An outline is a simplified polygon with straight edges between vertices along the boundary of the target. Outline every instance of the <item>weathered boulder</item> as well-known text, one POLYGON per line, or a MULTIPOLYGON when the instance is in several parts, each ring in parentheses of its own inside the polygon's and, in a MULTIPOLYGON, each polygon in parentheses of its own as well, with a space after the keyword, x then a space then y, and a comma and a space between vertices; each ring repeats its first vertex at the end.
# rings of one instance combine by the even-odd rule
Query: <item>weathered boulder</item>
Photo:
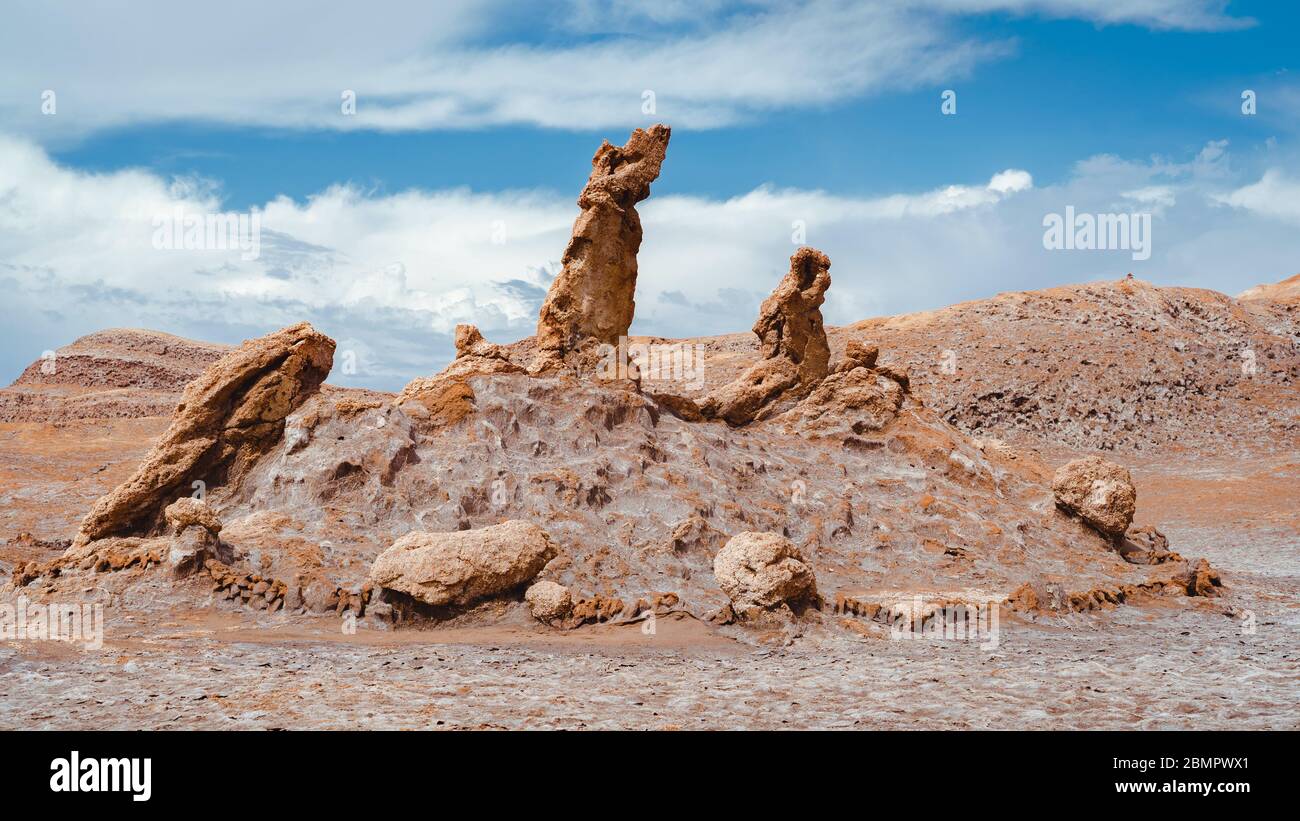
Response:
POLYGON ((178 577, 188 576, 203 569, 207 558, 217 558, 220 553, 219 535, 222 525, 215 512, 204 502, 191 497, 183 497, 164 508, 164 518, 171 531, 172 536, 166 560, 173 574, 178 577))
POLYGON ((638 252, 642 239, 642 226, 634 205, 650 195, 650 184, 658 177, 672 131, 660 123, 646 130, 636 129, 622 148, 605 141, 593 157, 591 175, 577 202, 582 210, 574 224, 572 236, 562 258, 563 267, 550 288, 540 312, 537 333, 540 367, 557 362, 584 339, 613 344, 628 333, 633 317, 638 252))
POLYGON ((556 553, 555 546, 540 527, 526 521, 512 520, 501 524, 477 529, 439 533, 416 531, 406 534, 378 556, 371 567, 370 578, 376 585, 408 595, 424 603, 435 606, 464 605, 514 589, 535 577, 556 553))
POLYGON ((532 615, 540 621, 549 624, 563 623, 573 613, 573 601, 570 589, 552 581, 544 580, 531 585, 525 593, 525 600, 532 615))
POLYGON ((1058 506, 1078 516, 1101 533, 1112 538, 1122 536, 1131 523, 1136 507, 1136 490, 1128 470, 1096 456, 1087 456, 1068 463, 1057 470, 1053 480, 1052 489, 1058 506))
POLYGON ((163 511, 169 500, 190 492, 193 481, 212 487, 236 481, 282 437, 285 418, 319 389, 332 365, 335 342, 304 322, 247 342, 208 367, 199 377, 187 385, 171 425, 130 478, 97 502, 81 524, 73 547, 112 535, 157 533, 164 527, 163 511))
POLYGON ((714 558, 713 571, 718 585, 730 599, 732 609, 738 616, 745 617, 758 612, 786 608, 797 610, 816 601, 818 596, 815 576, 812 569, 792 542, 779 534, 750 531, 734 535, 714 558))
POLYGON ((865 343, 855 340, 850 340, 846 345, 844 356, 837 364, 834 372, 847 372, 859 367, 871 369, 876 366, 879 353, 879 349, 877 345, 865 343))
POLYGON ((830 352, 820 309, 831 282, 829 274, 830 260, 824 253, 804 246, 790 258, 790 270, 763 304, 752 331, 760 338, 761 359, 734 381, 722 387, 699 404, 704 417, 723 419, 733 426, 741 426, 753 421, 765 407, 783 396, 798 398, 808 393, 828 375, 830 352))
POLYGON ((196 526, 206 530, 214 537, 221 532, 222 525, 215 512, 206 502, 192 497, 183 497, 164 508, 164 519, 172 530, 173 535, 180 535, 189 527, 196 526))

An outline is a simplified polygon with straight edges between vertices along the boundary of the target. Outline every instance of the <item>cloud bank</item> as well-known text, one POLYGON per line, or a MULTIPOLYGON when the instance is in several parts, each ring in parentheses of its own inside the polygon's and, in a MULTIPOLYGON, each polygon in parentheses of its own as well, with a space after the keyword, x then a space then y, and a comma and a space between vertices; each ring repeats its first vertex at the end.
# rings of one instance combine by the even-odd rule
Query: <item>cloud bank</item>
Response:
POLYGON ((46 0, 9 6, 0 32, 0 114, 9 129, 47 139, 67 140, 109 128, 180 121, 281 128, 398 131, 524 125, 569 129, 621 128, 662 118, 684 128, 716 128, 749 121, 771 110, 815 107, 891 90, 954 82, 980 64, 1009 55, 1014 42, 966 32, 961 24, 974 15, 1037 16, 1190 31, 1216 31, 1251 25, 1251 20, 1226 15, 1226 3, 1213 0, 933 0, 862 3, 847 0, 651 2, 573 2, 558 5, 459 0, 374 0, 361 9, 340 3, 227 1, 217 8, 142 0, 123 6, 46 0), (42 115, 42 94, 53 91, 56 117, 42 115), (343 92, 355 92, 355 114, 343 114, 343 92), (646 91, 654 92, 654 112, 646 112, 646 91))
MULTIPOLYGON (((239 251, 155 248, 156 220, 180 208, 187 213, 221 212, 220 187, 206 181, 166 179, 141 171, 90 174, 60 166, 28 140, 0 137, 0 288, 4 289, 1 376, 12 378, 41 352, 108 325, 146 327, 213 341, 235 342, 307 318, 357 355, 358 373, 333 375, 337 383, 392 389, 447 364, 455 323, 474 322, 495 342, 529 335, 577 213, 572 192, 440 190, 373 196, 353 187, 333 186, 301 202, 279 197, 261 206, 261 254, 245 260, 239 251)), ((1136 161, 1105 155, 1082 160, 1063 184, 1037 188, 1027 170, 992 171, 986 181, 869 198, 839 196, 820 191, 763 187, 730 199, 684 196, 653 197, 641 206, 644 228, 634 332, 676 337, 745 331, 801 240, 830 254, 834 281, 825 310, 828 323, 843 324, 876 315, 927 309, 1007 291, 1134 274, 1160 282, 1203 285, 1232 293, 1292 274, 1300 251, 1300 184, 1277 165, 1256 171, 1236 170, 1226 143, 1214 142, 1189 158, 1136 161), (1125 251, 1047 251, 1042 247, 1043 217, 1070 206, 1081 212, 1152 212, 1153 256, 1138 263, 1125 251)))

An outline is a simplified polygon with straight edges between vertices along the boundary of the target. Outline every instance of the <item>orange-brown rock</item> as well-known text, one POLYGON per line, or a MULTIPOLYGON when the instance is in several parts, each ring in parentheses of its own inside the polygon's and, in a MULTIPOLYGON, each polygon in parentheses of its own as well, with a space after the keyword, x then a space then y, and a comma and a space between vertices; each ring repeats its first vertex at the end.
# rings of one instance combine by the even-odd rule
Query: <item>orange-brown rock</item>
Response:
POLYGON ((475 409, 475 393, 468 380, 472 376, 521 372, 522 368, 513 362, 506 347, 487 342, 475 326, 468 324, 456 326, 455 339, 457 358, 442 371, 432 376, 416 378, 406 385, 395 401, 396 405, 412 409, 414 404, 419 406, 418 415, 427 425, 438 428, 452 425, 472 414, 475 409))
POLYGON ((1120 466, 1096 456, 1087 456, 1072 461, 1058 469, 1053 479, 1052 487, 1057 505, 1077 515, 1100 532, 1112 538, 1122 536, 1131 523, 1136 507, 1136 491, 1129 471, 1120 466))
POLYGON ((466 357, 479 357, 508 360, 509 356, 504 346, 487 342, 477 327, 471 324, 458 324, 455 329, 455 335, 454 340, 457 353, 455 358, 460 359, 466 357))
POLYGON ((522 520, 510 520, 501 524, 475 529, 442 533, 410 531, 377 557, 370 571, 370 580, 374 585, 405 594, 433 606, 464 605, 511 590, 533 579, 556 554, 556 546, 539 526, 522 520))
POLYGON ((870 369, 875 368, 879 353, 878 346, 861 342, 857 340, 850 340, 846 344, 843 358, 837 364, 834 372, 847 372, 859 367, 870 369))
POLYGON ((213 364, 187 386, 170 427, 146 457, 133 476, 97 502, 81 524, 73 548, 107 536, 156 533, 162 528, 163 509, 179 495, 189 495, 194 481, 210 488, 235 481, 282 436, 285 418, 320 388, 332 365, 335 342, 305 323, 299 323, 258 339, 248 341, 213 364))
POLYGON ((840 370, 824 379, 791 413, 791 418, 803 429, 819 435, 861 434, 882 429, 895 418, 903 402, 904 388, 895 380, 865 367, 856 367, 850 370, 840 370))
POLYGON ((752 330, 759 338, 762 358, 737 379, 721 388, 702 402, 700 408, 706 417, 723 419, 733 426, 741 426, 753 421, 765 407, 784 395, 797 398, 808 393, 828 375, 830 354, 820 309, 831 282, 829 274, 830 260, 824 253, 805 246, 791 256, 790 270, 763 304, 752 330))
POLYGON ((180 535, 189 527, 200 527, 215 536, 222 531, 222 525, 216 514, 209 505, 198 499, 190 497, 183 497, 164 508, 164 517, 174 535, 180 535))
POLYGON ((1194 596, 1212 597, 1219 595, 1222 581, 1217 571, 1213 569, 1205 558, 1200 558, 1189 570, 1187 576, 1187 595, 1194 596))
POLYGON ((634 205, 650 195, 650 184, 658 177, 672 131, 660 123, 646 130, 636 129, 622 148, 605 141, 593 157, 591 175, 577 202, 582 210, 574 224, 572 237, 562 256, 563 269, 552 284, 540 312, 536 335, 542 363, 557 361, 587 338, 613 345, 628 332, 633 318, 638 252, 642 239, 642 226, 634 205))

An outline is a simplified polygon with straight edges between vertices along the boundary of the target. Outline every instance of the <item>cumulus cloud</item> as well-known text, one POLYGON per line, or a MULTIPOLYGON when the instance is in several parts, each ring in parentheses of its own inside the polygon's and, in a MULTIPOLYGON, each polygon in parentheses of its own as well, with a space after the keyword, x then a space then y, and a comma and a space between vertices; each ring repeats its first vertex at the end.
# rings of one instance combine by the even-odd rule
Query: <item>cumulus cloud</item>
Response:
POLYGON ((1222 4, 1205 0, 941 0, 858 3, 842 0, 616 3, 575 0, 566 9, 489 0, 428 3, 411 0, 374 0, 363 8, 289 0, 271 6, 251 0, 228 0, 218 10, 144 0, 123 6, 46 1, 9 7, 0 30, 0 115, 11 129, 62 141, 111 127, 184 120, 286 128, 405 130, 520 124, 583 129, 644 124, 654 116, 687 128, 712 128, 751 120, 772 109, 817 106, 883 91, 949 81, 1013 50, 1008 39, 963 33, 961 21, 970 14, 1030 14, 1190 30, 1228 29, 1250 22, 1225 15, 1222 4), (342 92, 356 92, 356 115, 342 114, 342 92), (42 93, 53 91, 56 117, 41 114, 42 93), (647 89, 655 93, 653 115, 644 110, 647 89))
MULTIPOLYGON (((174 213, 209 214, 223 210, 218 187, 130 170, 97 175, 62 167, 28 141, 0 137, 0 287, 4 292, 3 373, 11 377, 44 350, 106 326, 141 326, 214 341, 235 342, 306 318, 356 354, 357 374, 334 373, 334 382, 392 389, 444 366, 453 352, 450 336, 457 322, 474 322, 495 342, 529 335, 577 213, 571 192, 529 191, 412 190, 378 197, 349 186, 333 186, 303 201, 280 197, 256 209, 261 223, 260 255, 250 260, 238 249, 157 248, 157 219, 174 213)), ((729 199, 688 196, 653 197, 641 206, 644 228, 634 332, 677 337, 745 331, 801 240, 830 254, 834 284, 824 311, 830 324, 844 324, 875 315, 933 308, 993 293, 1135 274, 1159 281, 1210 286, 1230 293, 1292 272, 1300 247, 1294 224, 1295 183, 1275 172, 1247 180, 1231 169, 1226 145, 1217 142, 1189 159, 1134 162, 1107 156, 1085 159, 1063 183, 1039 188, 1025 169, 990 170, 989 180, 872 198, 766 186, 729 199), (1126 251, 1054 252, 1042 248, 1043 216, 1071 206, 1080 212, 1154 210, 1152 258, 1136 263, 1126 251)))
POLYGON ((1277 219, 1300 224, 1300 181, 1289 178, 1281 169, 1271 168, 1255 183, 1241 187, 1226 194, 1218 196, 1216 200, 1226 205, 1246 210, 1277 219))

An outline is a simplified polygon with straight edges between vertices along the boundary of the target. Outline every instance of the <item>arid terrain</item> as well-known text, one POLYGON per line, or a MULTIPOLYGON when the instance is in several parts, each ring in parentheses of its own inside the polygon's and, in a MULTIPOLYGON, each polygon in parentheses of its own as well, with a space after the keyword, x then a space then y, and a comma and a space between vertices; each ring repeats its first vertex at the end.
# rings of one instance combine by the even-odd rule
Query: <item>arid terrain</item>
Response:
POLYGON ((597 151, 562 270, 541 308, 536 336, 496 345, 462 324, 452 365, 393 394, 329 386, 335 342, 303 322, 232 349, 143 330, 103 330, 36 361, 0 397, 0 600, 103 605, 103 643, 0 639, 0 726, 8 728, 1296 728, 1300 688, 1300 305, 1296 278, 1232 296, 1125 279, 998 296, 928 312, 823 328, 820 305, 835 298, 833 261, 816 249, 798 249, 749 333, 688 340, 629 337, 642 232, 637 212, 668 153, 669 130, 659 125, 597 151), (993 632, 964 640, 925 632, 950 611, 991 612, 993 632))

